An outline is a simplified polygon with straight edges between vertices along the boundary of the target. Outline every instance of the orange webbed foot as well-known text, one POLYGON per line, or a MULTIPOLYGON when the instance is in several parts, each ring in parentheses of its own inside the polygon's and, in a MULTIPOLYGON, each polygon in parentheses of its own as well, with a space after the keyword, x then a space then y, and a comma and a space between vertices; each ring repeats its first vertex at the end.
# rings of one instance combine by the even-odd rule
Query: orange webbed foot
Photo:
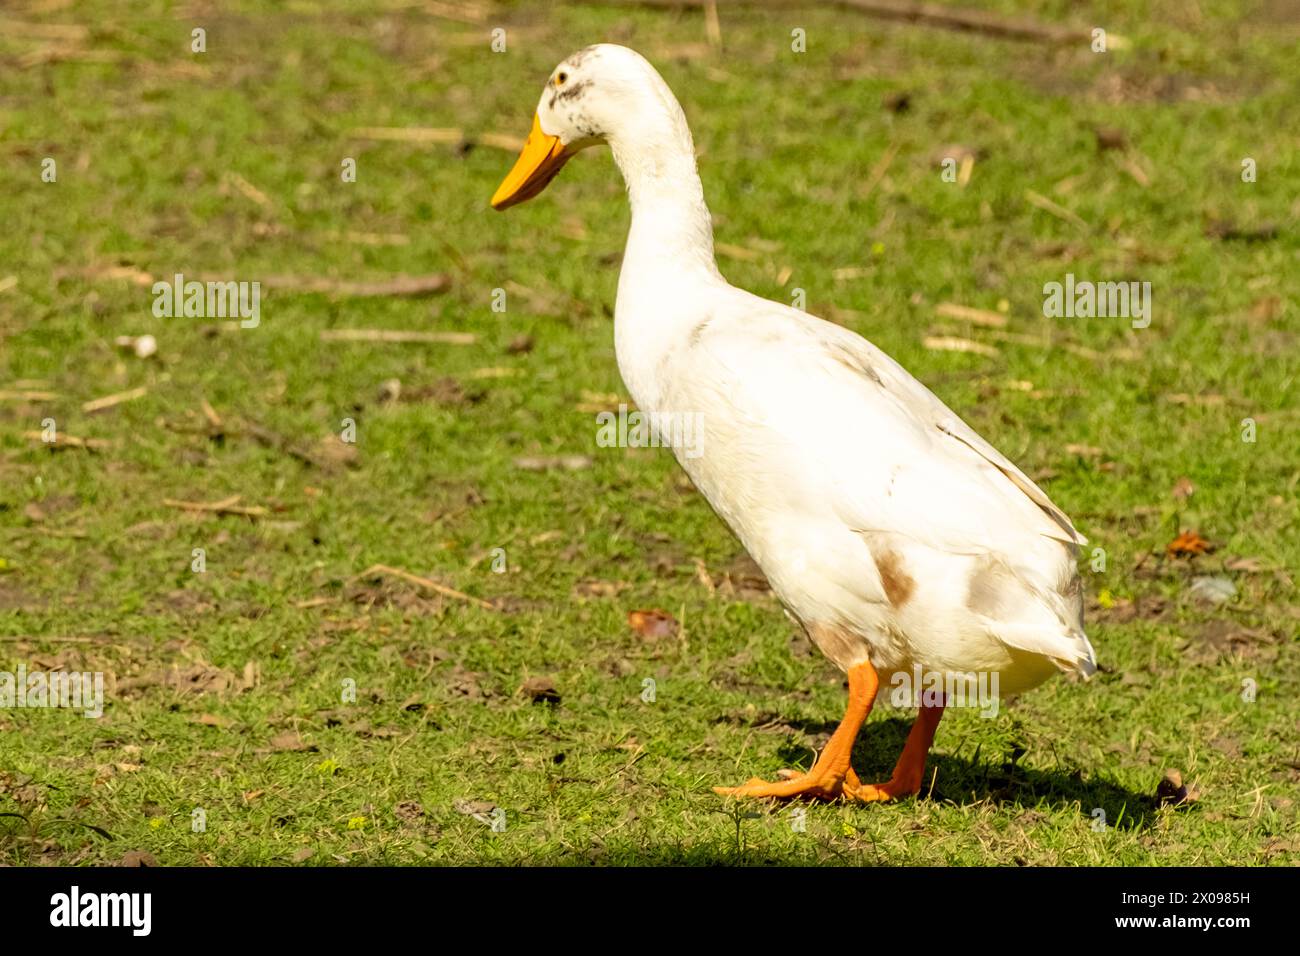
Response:
POLYGON ((844 794, 845 778, 833 772, 822 772, 815 766, 809 772, 786 780, 771 782, 755 777, 739 787, 714 787, 714 792, 724 796, 766 799, 789 799, 798 798, 828 801, 837 800, 844 794))
POLYGON ((943 704, 923 707, 909 734, 906 745, 889 781, 878 784, 862 784, 850 767, 844 785, 844 796, 862 802, 886 802, 916 795, 920 790, 924 775, 927 754, 933 741, 935 730, 943 712, 943 704))
POLYGON ((858 782, 851 786, 847 780, 844 789, 844 795, 851 799, 862 802, 886 802, 916 795, 920 789, 920 781, 905 780, 901 781, 892 779, 887 782, 879 784, 862 784, 858 782))
POLYGON ((850 752, 859 729, 869 714, 877 692, 878 678, 870 663, 864 662, 848 669, 849 699, 844 717, 809 771, 778 782, 769 782, 755 777, 739 787, 715 787, 714 792, 725 796, 778 799, 802 798, 827 801, 839 800, 844 794, 846 778, 851 774, 850 752))

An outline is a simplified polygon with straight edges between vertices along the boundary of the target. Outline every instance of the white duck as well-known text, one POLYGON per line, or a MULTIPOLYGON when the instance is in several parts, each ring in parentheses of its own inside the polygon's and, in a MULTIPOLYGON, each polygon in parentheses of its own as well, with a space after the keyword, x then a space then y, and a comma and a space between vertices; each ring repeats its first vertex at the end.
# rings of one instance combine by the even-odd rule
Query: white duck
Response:
POLYGON ((600 43, 574 54, 555 68, 539 102, 526 146, 491 201, 500 210, 538 195, 577 150, 607 142, 627 184, 633 214, 617 292, 615 331, 617 362, 633 400, 644 413, 697 416, 701 431, 692 449, 674 446, 679 463, 767 575, 775 592, 827 657, 847 673, 850 700, 842 722, 807 774, 773 784, 757 779, 719 793, 761 797, 888 799, 917 793, 937 725, 947 700, 976 676, 1004 696, 1031 688, 1058 670, 1088 675, 1095 670, 1093 650, 1084 634, 1077 551, 1084 538, 1036 485, 891 358, 854 332, 729 285, 715 265, 710 214, 705 204, 686 117, 666 83, 644 57, 625 47, 600 43), (884 679, 902 689, 920 673, 926 688, 948 691, 920 696, 920 713, 889 782, 863 785, 850 765, 851 748, 884 679))

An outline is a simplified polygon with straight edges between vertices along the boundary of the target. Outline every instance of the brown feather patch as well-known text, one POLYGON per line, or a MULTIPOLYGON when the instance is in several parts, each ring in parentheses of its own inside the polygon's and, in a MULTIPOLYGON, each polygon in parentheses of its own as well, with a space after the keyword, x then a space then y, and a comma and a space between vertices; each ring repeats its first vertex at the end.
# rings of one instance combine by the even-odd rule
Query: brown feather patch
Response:
POLYGON ((887 550, 883 550, 874 558, 887 598, 898 609, 910 598, 915 589, 915 581, 905 570, 897 553, 887 550))

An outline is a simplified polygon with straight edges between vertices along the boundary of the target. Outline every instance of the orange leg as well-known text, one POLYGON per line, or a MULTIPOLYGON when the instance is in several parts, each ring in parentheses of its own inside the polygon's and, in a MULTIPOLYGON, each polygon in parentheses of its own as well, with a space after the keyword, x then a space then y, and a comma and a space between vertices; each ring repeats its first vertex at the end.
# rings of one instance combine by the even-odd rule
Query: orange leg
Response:
POLYGON ((740 787, 729 788, 717 787, 714 792, 724 795, 748 797, 806 797, 833 801, 847 792, 846 778, 854 788, 861 787, 850 765, 851 750, 857 735, 870 712, 878 689, 878 676, 869 662, 849 668, 847 673, 849 684, 849 699, 845 715, 826 746, 807 773, 794 779, 773 783, 755 777, 740 787))
POLYGON ((903 751, 888 782, 874 785, 862 785, 851 769, 844 785, 844 795, 864 802, 885 801, 916 794, 922 783, 927 755, 932 744, 938 724, 942 716, 946 702, 941 700, 938 705, 922 704, 916 720, 909 734, 903 751))

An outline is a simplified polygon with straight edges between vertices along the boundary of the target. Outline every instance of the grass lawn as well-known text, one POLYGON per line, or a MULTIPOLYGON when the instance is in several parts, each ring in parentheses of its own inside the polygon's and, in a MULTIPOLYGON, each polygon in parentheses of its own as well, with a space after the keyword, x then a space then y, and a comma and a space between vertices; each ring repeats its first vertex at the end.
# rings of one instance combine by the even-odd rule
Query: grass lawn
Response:
MULTIPOLYGON (((896 23, 808 3, 787 11, 721 6, 721 50, 711 47, 701 11, 607 4, 140 2, 19 0, 0 15, 0 669, 104 671, 103 717, 60 709, 0 709, 0 863, 108 864, 148 854, 160 864, 781 863, 912 864, 1294 864, 1300 861, 1299 495, 1297 22, 1281 2, 988 3, 987 9, 1119 35, 1107 52, 896 23), (612 313, 628 205, 607 149, 574 160, 541 198, 503 215, 487 208, 554 63, 598 40, 635 46, 661 70, 691 119, 724 274, 737 285, 848 325, 885 349, 1035 478, 1091 540, 1084 561, 1090 635, 1104 670, 1087 685, 1054 680, 983 719, 969 708, 945 716, 920 798, 888 805, 736 805, 709 788, 809 764, 843 712, 844 677, 797 633, 735 541, 663 449, 599 448, 595 414, 627 400, 614 362, 612 313), (152 281, 176 275, 262 282, 260 322, 155 315, 152 281), (1043 285, 1066 278, 1151 283, 1152 320, 1044 317, 1043 285), (437 341, 339 341, 321 333, 349 329, 463 333, 437 341), (658 607, 678 620, 675 634, 642 636, 627 614, 658 607), (1190 804, 1161 806, 1156 787, 1172 768, 1196 791, 1190 804), (415 296, 384 286, 400 276, 446 275, 446 288, 415 296), (1183 531, 1213 547, 1193 557, 1167 551, 1183 531), (1232 595, 1211 601, 1196 578, 1227 577, 1232 595), (142 359, 115 340, 149 335, 158 352, 142 359), (396 140, 382 128, 459 129, 396 140), (398 568, 476 601, 374 568, 398 568), (191 52, 193 28, 206 29, 206 52, 191 52)), ((864 780, 888 776, 912 714, 876 708, 854 755, 864 780)))

